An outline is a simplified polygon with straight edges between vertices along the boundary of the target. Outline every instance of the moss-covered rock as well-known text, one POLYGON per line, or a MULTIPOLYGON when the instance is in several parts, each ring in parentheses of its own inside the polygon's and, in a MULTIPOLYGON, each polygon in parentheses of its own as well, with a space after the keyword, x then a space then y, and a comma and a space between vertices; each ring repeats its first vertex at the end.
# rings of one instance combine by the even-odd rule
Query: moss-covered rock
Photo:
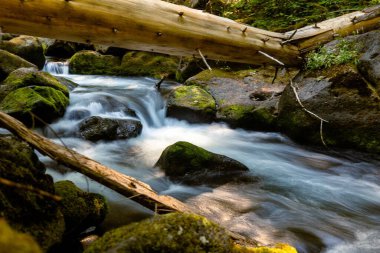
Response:
POLYGON ((202 122, 209 122, 215 119, 216 113, 216 106, 214 98, 206 91, 202 87, 194 86, 182 86, 172 91, 169 96, 167 106, 167 116, 176 118, 186 120, 193 123, 202 122))
POLYGON ((0 110, 20 120, 24 123, 29 126, 44 124, 44 122, 50 123, 55 119, 64 115, 65 110, 69 103, 68 97, 60 91, 50 87, 42 86, 35 86, 33 87, 23 87, 9 93, 0 103, 0 110), (38 119, 42 119, 43 123, 38 119), (38 118, 35 117, 36 114, 38 118))
POLYGON ((174 79, 178 67, 179 59, 176 57, 160 54, 153 53, 132 51, 125 54, 123 57, 120 69, 120 74, 126 76, 149 76, 157 78, 161 78, 164 76, 174 79))
POLYGON ((3 82, 0 88, 0 101, 6 97, 9 93, 17 89, 24 87, 44 86, 53 88, 57 90, 62 92, 65 96, 69 97, 69 91, 67 87, 63 84, 56 78, 50 74, 45 72, 39 71, 33 68, 19 68, 11 73, 3 82))
POLYGON ((16 55, 0 49, 0 81, 4 80, 9 74, 19 68, 36 68, 38 67, 16 55))
MULTIPOLYGON (((235 71, 230 71, 218 69, 213 69, 213 71, 206 70, 187 80, 185 85, 196 85, 201 87, 208 91, 216 101, 217 112, 215 119, 229 123, 231 126, 259 130, 276 130, 276 124, 278 96, 282 91, 289 80, 288 74, 278 74, 273 84, 272 83, 276 69, 269 67, 264 68, 235 71)), ((294 71, 290 71, 289 76, 294 75, 294 71)))
POLYGON ((164 171, 166 175, 175 180, 180 180, 187 183, 195 184, 199 184, 218 181, 219 184, 227 181, 233 181, 235 177, 239 177, 244 172, 249 170, 246 166, 239 162, 226 156, 213 153, 187 142, 177 142, 164 150, 156 164, 159 167, 164 171))
POLYGON ((142 125, 140 121, 136 120, 114 119, 107 118, 103 118, 96 116, 92 116, 80 122, 79 127, 80 136, 84 139, 94 141, 103 140, 107 140, 126 139, 136 137, 141 134, 142 130, 142 125))
POLYGON ((189 214, 172 213, 167 215, 157 216, 151 219, 125 226, 106 233, 103 237, 98 240, 85 251, 85 253, 100 252, 112 252, 135 253, 135 252, 176 253, 180 252, 187 253, 231 253, 233 245, 231 240, 224 229, 204 218, 200 216, 189 214))
POLYGON ((235 245, 232 253, 297 253, 297 250, 293 247, 287 244, 282 243, 278 243, 273 247, 244 247, 239 245, 235 245))
POLYGON ((119 75, 120 71, 120 67, 121 61, 118 57, 110 55, 103 55, 99 53, 94 51, 84 50, 77 53, 73 55, 69 61, 69 69, 70 73, 75 74, 100 75, 119 75))
POLYGON ((34 37, 28 36, 20 36, 7 41, 0 41, 0 49, 5 50, 17 55, 30 62, 36 65, 40 69, 42 69, 45 63, 45 58, 42 45, 38 39, 34 37))
POLYGON ((88 228, 92 226, 98 226, 104 219, 107 213, 108 209, 107 204, 105 198, 101 195, 93 193, 88 193, 83 191, 76 186, 73 182, 69 181, 62 181, 55 183, 55 188, 56 194, 62 197, 62 201, 60 203, 60 209, 63 214, 65 220, 66 228, 66 234, 69 236, 74 236, 78 234, 88 228))
POLYGON ((4 219, 0 219, 0 247, 1 251, 9 253, 43 253, 39 246, 34 240, 31 236, 23 233, 20 233, 14 230, 8 225, 4 219))
MULTIPOLYGON (((56 201, 33 192, 3 185, 0 184, 0 217, 4 217, 14 229, 32 235, 44 250, 46 250, 56 243, 60 242, 65 228, 64 220, 56 201)), ((47 192, 51 194, 55 194, 53 181, 50 176, 45 174, 45 167, 38 159, 36 155, 28 145, 11 136, 0 136, 0 175, 5 179, 38 189, 47 192)))
MULTIPOLYGON (((329 122, 323 124, 323 134, 324 140, 328 146, 333 146, 347 148, 352 148, 380 154, 380 133, 378 130, 380 127, 380 98, 376 89, 366 82, 356 69, 354 65, 342 65, 319 71, 312 71, 305 72, 298 76, 295 81, 298 88, 297 92, 300 100, 307 109, 329 122)), ((296 98, 292 87, 288 86, 285 90, 280 100, 278 122, 281 130, 299 142, 318 145, 322 145, 320 130, 320 120, 304 111, 300 106, 296 98)))

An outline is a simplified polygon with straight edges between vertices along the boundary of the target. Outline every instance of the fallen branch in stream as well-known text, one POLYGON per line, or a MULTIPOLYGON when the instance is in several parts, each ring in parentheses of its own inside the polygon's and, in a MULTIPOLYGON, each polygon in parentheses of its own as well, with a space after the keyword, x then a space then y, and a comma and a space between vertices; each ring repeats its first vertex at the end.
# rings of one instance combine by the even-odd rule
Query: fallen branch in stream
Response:
POLYGON ((323 135, 323 124, 324 122, 328 123, 329 122, 316 114, 312 112, 305 107, 300 100, 299 95, 298 97, 297 89, 294 84, 292 80, 290 80, 290 84, 293 91, 295 95, 297 101, 300 106, 301 106, 302 110, 306 112, 312 116, 320 120, 320 137, 323 145, 327 148, 327 144, 325 142, 323 135))
MULTIPOLYGON (((118 172, 70 149, 54 142, 30 130, 21 122, 5 113, 0 111, 0 127, 4 127, 17 136, 28 143, 44 155, 48 156, 55 161, 83 174, 99 183, 112 189, 126 197, 153 211, 157 214, 162 214, 174 212, 201 213, 193 210, 184 203, 172 197, 164 195, 159 195, 148 185, 134 178, 118 172)), ((257 242, 227 230, 231 238, 236 242, 247 245, 257 245, 257 242)))

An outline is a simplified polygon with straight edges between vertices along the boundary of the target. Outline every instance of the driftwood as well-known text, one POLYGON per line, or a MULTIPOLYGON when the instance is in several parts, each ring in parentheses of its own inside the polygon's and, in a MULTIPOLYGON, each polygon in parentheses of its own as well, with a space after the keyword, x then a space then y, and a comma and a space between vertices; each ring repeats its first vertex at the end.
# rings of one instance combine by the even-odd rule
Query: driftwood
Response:
POLYGON ((291 32, 285 33, 277 33, 255 28, 204 12, 183 6, 173 4, 158 0, 53 0, 0 0, 0 30, 5 32, 30 35, 84 43, 89 43, 120 47, 130 49, 163 53, 181 56, 191 56, 200 57, 199 51, 208 59, 255 64, 262 64, 266 63, 276 65, 296 66, 302 63, 302 53, 331 40, 338 35, 344 36, 356 32, 378 28, 380 20, 380 7, 373 8, 348 14, 291 32))
POLYGON ((0 111, 0 125, 13 133, 28 143, 43 154, 48 156, 54 160, 74 170, 79 172, 129 198, 147 208, 160 214, 176 211, 183 212, 191 212, 190 208, 180 201, 169 196, 159 195, 148 185, 136 179, 113 170, 99 163, 76 152, 53 142, 48 139, 33 132, 24 126, 21 122, 6 114, 0 111))

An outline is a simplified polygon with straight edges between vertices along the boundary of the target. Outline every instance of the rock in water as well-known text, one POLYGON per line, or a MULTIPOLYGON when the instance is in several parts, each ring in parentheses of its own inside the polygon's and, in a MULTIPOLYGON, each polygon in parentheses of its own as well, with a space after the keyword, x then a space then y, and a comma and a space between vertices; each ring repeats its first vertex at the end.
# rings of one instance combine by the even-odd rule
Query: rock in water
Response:
POLYGON ((5 50, 17 55, 30 62, 36 65, 40 69, 42 69, 45 63, 45 58, 42 45, 39 40, 35 37, 27 36, 20 36, 7 41, 0 42, 0 49, 5 50))
POLYGON ((34 68, 38 69, 36 68, 38 67, 31 63, 16 55, 0 49, 0 81, 4 80, 9 74, 19 68, 34 68))
POLYGON ((166 175, 175 180, 179 180, 187 183, 196 184, 208 183, 216 181, 219 183, 233 181, 235 177, 239 177, 244 172, 249 170, 246 166, 239 162, 226 156, 213 153, 187 142, 177 142, 164 150, 156 164, 159 167, 164 171, 166 175))
POLYGON ((210 122, 214 120, 216 115, 216 106, 214 98, 206 91, 201 88, 197 86, 191 85, 193 86, 183 86, 178 88, 171 92, 168 99, 167 108, 167 116, 185 120, 191 123, 210 122))
POLYGON ((79 126, 80 134, 84 139, 92 141, 105 140, 128 139, 128 138, 137 137, 141 133, 142 129, 142 125, 140 121, 136 120, 112 119, 107 118, 103 118, 96 116, 92 116, 80 122, 79 126))

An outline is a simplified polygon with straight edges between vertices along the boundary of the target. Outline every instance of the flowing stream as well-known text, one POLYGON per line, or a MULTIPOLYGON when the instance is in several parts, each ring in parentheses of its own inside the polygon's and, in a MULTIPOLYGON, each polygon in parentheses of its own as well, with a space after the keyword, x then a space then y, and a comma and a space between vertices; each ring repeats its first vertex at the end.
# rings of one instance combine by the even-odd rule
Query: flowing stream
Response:
MULTIPOLYGON (((207 216, 219 222, 231 230, 253 238, 265 244, 285 242, 295 245, 299 252, 311 253, 316 252, 333 253, 380 253, 380 164, 377 160, 362 159, 359 154, 345 152, 337 153, 317 152, 297 145, 281 134, 232 129, 222 123, 206 124, 189 124, 185 122, 165 117, 165 101, 154 87, 156 80, 148 78, 128 78, 100 76, 69 75, 65 64, 49 62, 44 69, 56 75, 62 76, 79 84, 70 94, 70 104, 64 117, 51 125, 62 141, 68 146, 112 168, 150 184, 159 193, 173 196, 200 210, 207 216), (226 155, 243 163, 250 169, 249 175, 253 179, 216 186, 190 186, 171 182, 154 165, 164 148, 178 141, 188 141, 213 152, 226 155), (143 124, 143 133, 135 139, 93 143, 78 138, 78 114, 83 114, 114 118, 132 118, 125 113, 125 107, 133 109, 143 124)), ((106 229, 150 216, 150 212, 117 194, 75 172, 67 171, 45 157, 41 157, 56 180, 68 179, 73 181, 83 189, 103 194, 108 198, 111 205, 111 212, 104 225, 106 229)), ((43 133, 58 142, 60 141, 52 131, 45 127, 43 133)), ((166 81, 161 88, 166 89, 176 84, 166 81)))

